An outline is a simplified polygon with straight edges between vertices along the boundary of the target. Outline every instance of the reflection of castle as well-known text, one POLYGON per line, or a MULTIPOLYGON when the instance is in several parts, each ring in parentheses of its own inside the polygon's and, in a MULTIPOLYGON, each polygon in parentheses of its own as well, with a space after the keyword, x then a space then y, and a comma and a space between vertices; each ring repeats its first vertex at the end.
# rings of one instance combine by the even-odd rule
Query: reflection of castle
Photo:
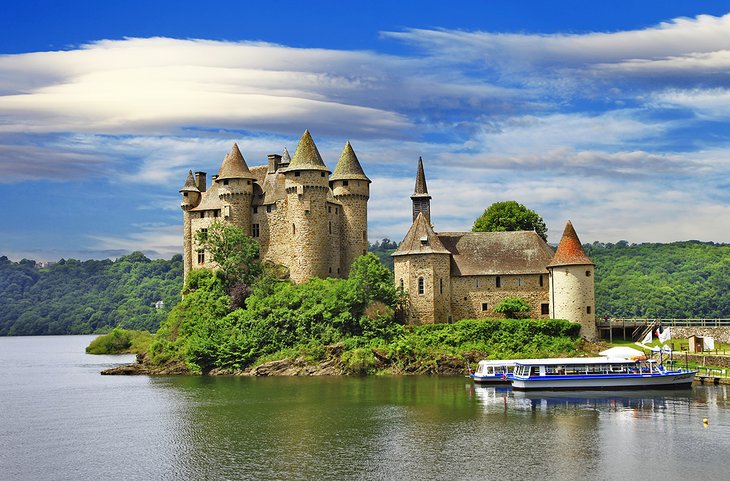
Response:
POLYGON ((581 335, 590 339, 597 338, 594 313, 594 265, 584 252, 572 224, 568 221, 562 238, 555 253, 537 233, 529 231, 507 232, 454 232, 436 233, 433 229, 430 216, 430 201, 422 162, 419 158, 415 190, 412 196, 413 223, 398 249, 393 253, 396 286, 408 294, 409 304, 408 314, 409 322, 420 323, 442 323, 468 318, 495 317, 494 307, 506 297, 520 297, 528 301, 531 307, 530 317, 564 319, 582 324, 581 335))
POLYGON ((215 220, 225 220, 239 227, 259 242, 261 259, 288 267, 292 281, 302 282, 312 277, 346 277, 354 258, 367 253, 367 208, 370 181, 364 172, 349 142, 345 146, 333 173, 325 165, 309 132, 305 131, 291 160, 285 148, 282 155, 272 154, 268 156, 268 165, 249 168, 236 143, 224 159, 217 175, 213 176, 212 185, 207 189, 205 172, 189 173, 185 184, 180 191, 183 197, 181 206, 184 212, 184 262, 185 274, 195 267, 211 267, 210 257, 195 245, 195 232, 206 229, 215 220))

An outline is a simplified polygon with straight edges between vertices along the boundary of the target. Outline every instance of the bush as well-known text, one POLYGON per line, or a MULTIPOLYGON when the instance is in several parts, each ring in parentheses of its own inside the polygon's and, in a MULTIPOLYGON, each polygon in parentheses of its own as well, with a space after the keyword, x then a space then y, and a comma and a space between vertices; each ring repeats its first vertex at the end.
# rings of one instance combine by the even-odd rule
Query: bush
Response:
POLYGON ((91 354, 111 354, 142 353, 147 352, 154 336, 146 331, 136 331, 126 330, 119 328, 115 328, 107 334, 95 338, 86 349, 86 353, 91 354))

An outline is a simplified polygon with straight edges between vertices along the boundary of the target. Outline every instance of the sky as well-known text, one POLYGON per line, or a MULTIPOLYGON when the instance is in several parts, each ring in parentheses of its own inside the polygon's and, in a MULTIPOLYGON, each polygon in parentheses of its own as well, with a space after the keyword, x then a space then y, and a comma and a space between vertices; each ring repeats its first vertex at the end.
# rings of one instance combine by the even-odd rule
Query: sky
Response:
POLYGON ((418 157, 423 157, 435 231, 466 231, 491 203, 514 199, 545 218, 550 243, 558 243, 567 219, 572 221, 582 242, 670 242, 684 239, 730 243, 730 4, 726 1, 615 0, 610 2, 567 1, 402 1, 334 2, 147 1, 129 0, 122 2, 4 0, 0 22, 0 189, 5 207, 0 232, 0 255, 39 260, 114 258, 139 249, 150 257, 168 258, 182 251, 181 189, 189 169, 215 173, 233 143, 237 142, 249 166, 264 165, 268 153, 293 152, 303 131, 308 128, 330 170, 348 139, 372 182, 369 206, 369 238, 401 241, 411 223, 411 203, 418 157))

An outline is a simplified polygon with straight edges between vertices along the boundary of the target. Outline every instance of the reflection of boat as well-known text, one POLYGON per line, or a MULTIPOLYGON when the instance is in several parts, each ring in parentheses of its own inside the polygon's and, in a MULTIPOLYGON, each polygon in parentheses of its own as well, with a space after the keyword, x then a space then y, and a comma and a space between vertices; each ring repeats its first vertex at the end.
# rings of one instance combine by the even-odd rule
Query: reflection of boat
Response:
POLYGON ((690 388, 696 372, 684 370, 667 370, 650 360, 638 360, 619 358, 595 357, 597 358, 564 358, 521 360, 517 361, 512 377, 512 387, 516 390, 612 390, 635 389, 673 389, 690 388))
POLYGON ((513 369, 516 365, 517 360, 483 360, 478 362, 477 371, 470 375, 475 383, 486 384, 507 384, 511 383, 513 369))

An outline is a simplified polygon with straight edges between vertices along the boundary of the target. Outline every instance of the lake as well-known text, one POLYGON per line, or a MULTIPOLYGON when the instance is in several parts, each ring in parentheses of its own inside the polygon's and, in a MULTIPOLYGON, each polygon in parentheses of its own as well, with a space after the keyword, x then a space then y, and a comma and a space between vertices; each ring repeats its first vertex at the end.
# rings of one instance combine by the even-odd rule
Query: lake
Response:
POLYGON ((696 386, 690 391, 654 391, 608 394, 533 395, 473 385, 466 377, 275 378, 100 376, 101 369, 133 361, 133 356, 91 356, 83 351, 94 336, 0 337, 0 478, 16 480, 196 479, 287 480, 458 480, 481 479, 530 480, 727 479, 730 438, 729 386, 696 386))

